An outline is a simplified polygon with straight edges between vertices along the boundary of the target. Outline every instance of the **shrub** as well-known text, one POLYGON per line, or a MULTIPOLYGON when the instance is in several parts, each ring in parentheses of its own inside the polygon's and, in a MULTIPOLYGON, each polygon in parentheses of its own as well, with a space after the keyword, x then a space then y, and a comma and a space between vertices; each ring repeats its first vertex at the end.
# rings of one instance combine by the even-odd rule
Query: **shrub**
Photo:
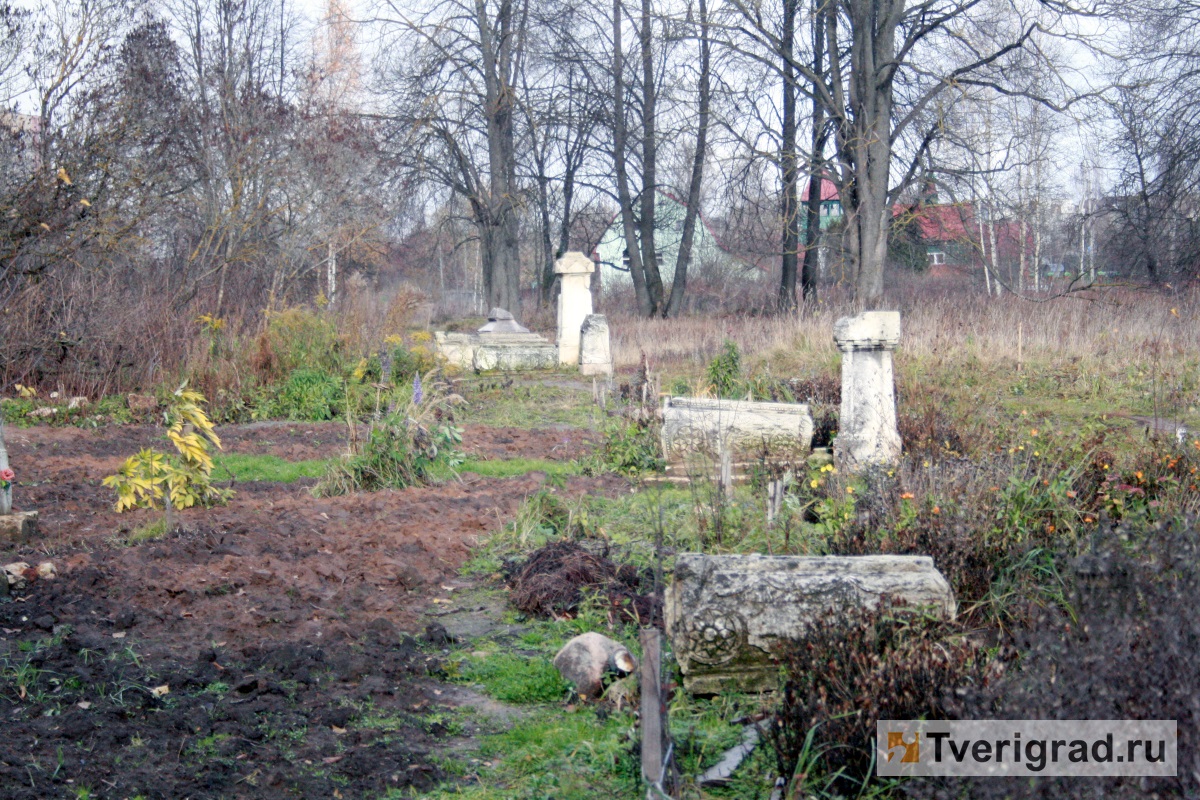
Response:
POLYGON ((794 783, 795 796, 802 796, 803 783, 818 776, 797 773, 798 765, 817 766, 840 792, 851 796, 872 774, 876 722, 880 719, 946 719, 948 699, 962 686, 983 684, 988 672, 982 652, 968 641, 957 624, 922 615, 886 600, 877 610, 860 610, 815 619, 802 640, 780 654, 785 678, 779 704, 768 728, 780 775, 794 783))
POLYGON ((136 508, 156 508, 162 502, 167 509, 172 507, 182 509, 196 505, 225 501, 231 492, 213 487, 211 481, 213 462, 209 447, 220 449, 221 443, 203 407, 204 396, 182 386, 172 395, 167 412, 168 428, 167 435, 178 453, 171 457, 146 448, 127 460, 117 474, 104 479, 102 484, 116 490, 118 497, 115 508, 119 512, 136 508))
POLYGON ((610 425, 606 430, 604 442, 597 457, 590 457, 583 466, 585 474, 597 474, 604 471, 610 471, 633 477, 645 472, 658 472, 665 468, 660 437, 660 427, 657 421, 644 419, 610 425))
POLYGON ((707 368, 706 374, 713 391, 718 397, 727 398, 736 398, 744 396, 746 390, 742 372, 741 356, 737 346, 733 341, 725 340, 722 351, 710 363, 707 368))
POLYGON ((345 391, 343 382, 328 373, 318 369, 304 368, 292 371, 285 382, 279 386, 266 406, 269 416, 301 421, 322 421, 332 419, 336 416, 344 401, 345 391))
POLYGON ((258 344, 257 364, 264 380, 276 379, 301 368, 318 369, 336 373, 341 370, 342 345, 334 322, 329 316, 300 307, 294 307, 281 311, 268 313, 267 326, 258 344))
POLYGON ((464 460, 456 448, 461 442, 461 431, 444 418, 449 409, 445 393, 433 383, 431 373, 423 382, 417 377, 406 408, 389 413, 382 421, 373 422, 364 441, 352 441, 350 452, 328 468, 313 490, 316 496, 334 496, 356 491, 370 491, 424 484, 457 468, 464 460))

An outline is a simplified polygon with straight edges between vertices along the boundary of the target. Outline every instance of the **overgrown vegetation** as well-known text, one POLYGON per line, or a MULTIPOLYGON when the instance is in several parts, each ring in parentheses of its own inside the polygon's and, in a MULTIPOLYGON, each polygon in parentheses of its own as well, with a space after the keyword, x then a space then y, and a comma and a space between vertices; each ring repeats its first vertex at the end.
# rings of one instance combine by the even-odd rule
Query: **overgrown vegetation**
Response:
POLYGON ((349 452, 340 460, 330 465, 314 488, 316 496, 332 496, 357 491, 375 491, 388 488, 402 488, 427 482, 461 465, 463 458, 456 448, 461 442, 461 432, 447 416, 452 404, 442 386, 433 380, 434 374, 429 372, 423 380, 416 374, 409 391, 389 398, 390 406, 385 416, 371 422, 365 438, 359 439, 353 423, 355 415, 351 414, 351 443, 349 452))

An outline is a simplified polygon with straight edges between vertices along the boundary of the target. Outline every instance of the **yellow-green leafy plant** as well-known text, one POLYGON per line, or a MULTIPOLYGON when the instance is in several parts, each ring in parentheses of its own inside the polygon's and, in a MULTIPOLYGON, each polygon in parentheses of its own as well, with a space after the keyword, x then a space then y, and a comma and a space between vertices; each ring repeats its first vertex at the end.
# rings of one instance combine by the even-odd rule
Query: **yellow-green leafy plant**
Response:
POLYGON ((186 389, 186 382, 171 397, 166 411, 167 435, 177 451, 174 455, 163 454, 147 448, 126 460, 117 474, 104 479, 103 484, 116 490, 118 497, 115 507, 118 512, 139 508, 158 508, 161 504, 169 514, 170 508, 183 509, 197 505, 224 502, 233 492, 212 486, 211 475, 214 464, 210 447, 221 448, 220 440, 203 406, 206 401, 201 393, 186 389))

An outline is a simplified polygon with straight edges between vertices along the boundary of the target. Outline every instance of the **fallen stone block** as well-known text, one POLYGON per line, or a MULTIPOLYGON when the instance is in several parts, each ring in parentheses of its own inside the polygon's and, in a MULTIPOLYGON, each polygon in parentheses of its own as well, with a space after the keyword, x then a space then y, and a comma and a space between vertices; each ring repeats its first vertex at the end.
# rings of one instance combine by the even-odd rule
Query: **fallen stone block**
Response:
POLYGON ((38 516, 38 511, 27 511, 0 515, 0 543, 20 543, 26 541, 37 534, 38 516))
POLYGON ((613 674, 620 676, 627 675, 637 670, 637 662, 627 648, 614 640, 594 632, 579 635, 567 642, 555 657, 553 663, 565 680, 573 684, 578 694, 586 698, 595 698, 600 696, 604 688, 603 682, 606 675, 613 674))
POLYGON ((697 694, 715 694, 725 690, 766 691, 777 688, 778 668, 776 657, 779 648, 802 637, 811 620, 850 608, 875 608, 884 595, 950 618, 956 613, 956 602, 947 580, 935 569, 932 559, 924 556, 800 557, 681 555, 677 558, 674 575, 665 597, 665 621, 675 654, 683 672, 685 689, 697 694))

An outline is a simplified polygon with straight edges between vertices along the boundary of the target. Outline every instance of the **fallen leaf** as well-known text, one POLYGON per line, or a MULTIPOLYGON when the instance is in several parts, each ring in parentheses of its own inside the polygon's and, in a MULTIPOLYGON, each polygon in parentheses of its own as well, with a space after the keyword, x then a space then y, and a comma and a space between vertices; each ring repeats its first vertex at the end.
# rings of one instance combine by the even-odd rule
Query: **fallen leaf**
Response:
POLYGON ((80 709, 85 710, 89 709, 92 705, 92 703, 88 701, 81 701, 76 704, 80 709))
POLYGON ((164 684, 151 689, 151 694, 156 697, 160 697, 164 696, 169 693, 170 690, 168 685, 164 684))
POLYGON ((112 638, 117 639, 122 639, 126 637, 126 632, 115 632, 112 634, 112 638))
POLYGON ((331 730, 336 734, 341 735, 346 733, 348 729, 334 725, 331 730))
POLYGON ((337 756, 326 757, 322 759, 325 764, 333 764, 338 762, 344 758, 344 756, 339 755, 337 756))
POLYGON ((448 599, 440 598, 435 598, 431 601, 436 604, 446 604, 452 602, 448 599))

